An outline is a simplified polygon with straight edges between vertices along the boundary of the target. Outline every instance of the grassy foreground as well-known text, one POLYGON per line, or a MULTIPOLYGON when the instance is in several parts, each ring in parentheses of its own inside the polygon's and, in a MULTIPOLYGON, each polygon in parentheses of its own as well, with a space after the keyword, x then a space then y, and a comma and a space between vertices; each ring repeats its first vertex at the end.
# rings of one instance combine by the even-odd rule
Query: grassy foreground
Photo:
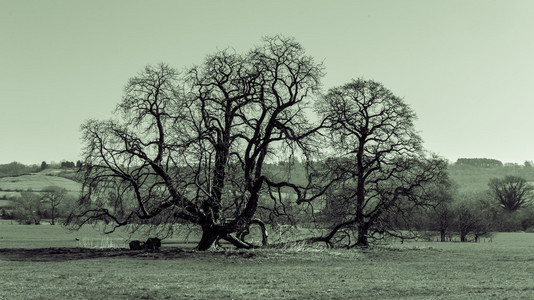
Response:
POLYGON ((181 250, 167 246, 158 252, 131 251, 122 249, 47 248, 22 249, 9 247, 2 242, 2 232, 0 238, 0 286, 0 299, 532 299, 534 295, 534 234, 526 233, 497 234, 491 243, 429 243, 415 242, 358 250, 332 250, 298 247, 287 249, 269 249, 249 251, 225 251, 201 253, 181 250))

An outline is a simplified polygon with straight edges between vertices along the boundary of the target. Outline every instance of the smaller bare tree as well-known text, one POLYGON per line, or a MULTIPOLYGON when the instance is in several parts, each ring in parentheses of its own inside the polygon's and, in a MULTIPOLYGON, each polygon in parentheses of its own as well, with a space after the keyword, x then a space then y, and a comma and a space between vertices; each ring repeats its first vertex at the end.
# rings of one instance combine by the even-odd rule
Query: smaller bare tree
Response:
POLYGON ((472 193, 468 194, 461 195, 462 199, 455 204, 453 210, 455 217, 453 226, 460 235, 460 242, 468 242, 467 236, 471 233, 474 237, 474 241, 478 242, 479 238, 485 236, 490 235, 492 230, 494 227, 494 212, 491 206, 485 199, 485 194, 481 193, 472 193))
POLYGON ((57 215, 58 208, 59 206, 65 198, 67 194, 67 190, 65 188, 61 188, 56 186, 48 186, 43 189, 42 196, 44 202, 48 202, 49 204, 51 215, 51 225, 55 225, 55 219, 57 215))
POLYGON ((454 218, 454 211, 451 204, 453 199, 454 186, 448 182, 440 186, 431 193, 436 200, 436 205, 432 206, 428 211, 428 216, 429 226, 431 230, 439 231, 440 235, 440 241, 445 243, 447 234, 453 226, 454 218))
POLYGON ((330 138, 330 147, 335 155, 324 168, 331 179, 329 197, 330 207, 342 207, 330 228, 330 233, 313 239, 315 241, 331 244, 337 233, 349 229, 356 233, 356 243, 349 246, 368 246, 370 236, 387 234, 399 235, 397 229, 404 224, 411 223, 408 219, 416 208, 431 205, 434 199, 429 198, 428 190, 446 178, 446 165, 443 160, 424 151, 421 139, 414 127, 415 113, 405 102, 379 83, 371 80, 357 79, 339 87, 330 89, 318 102, 316 109, 327 129, 323 133, 330 138))
POLYGON ((515 211, 524 206, 531 198, 531 193, 534 189, 524 178, 517 176, 507 176, 502 179, 496 178, 491 179, 488 184, 491 192, 502 208, 509 212, 515 211))

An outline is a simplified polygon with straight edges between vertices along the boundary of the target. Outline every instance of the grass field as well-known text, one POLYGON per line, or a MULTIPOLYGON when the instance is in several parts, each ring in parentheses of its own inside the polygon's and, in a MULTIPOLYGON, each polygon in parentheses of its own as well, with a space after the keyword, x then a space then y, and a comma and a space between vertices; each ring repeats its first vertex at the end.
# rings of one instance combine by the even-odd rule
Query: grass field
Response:
POLYGON ((66 178, 55 176, 47 175, 39 173, 40 174, 23 175, 15 177, 6 177, 0 178, 0 189, 4 191, 40 191, 44 188, 48 186, 58 186, 66 189, 71 192, 79 192, 81 188, 80 184, 76 182, 66 178))
MULTIPOLYGON (((84 228, 79 232, 69 233, 57 226, 29 226, 0 224, 0 299, 532 299, 534 295, 534 233, 503 233, 495 235, 492 243, 459 243, 413 242, 355 250, 332 250, 298 246, 285 249, 268 249, 248 251, 214 251, 202 253, 172 247, 169 242, 158 252, 133 251, 122 249, 82 249, 74 238, 102 239, 101 235, 91 228, 84 228)), ((125 233, 118 233, 109 238, 121 239, 125 233)))

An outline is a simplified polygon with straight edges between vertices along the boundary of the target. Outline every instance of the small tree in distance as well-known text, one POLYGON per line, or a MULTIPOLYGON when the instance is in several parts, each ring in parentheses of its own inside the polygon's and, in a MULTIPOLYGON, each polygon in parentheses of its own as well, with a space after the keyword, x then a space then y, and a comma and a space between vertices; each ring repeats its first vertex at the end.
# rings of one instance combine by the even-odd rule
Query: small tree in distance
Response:
POLYGON ((468 242, 468 235, 472 234, 475 242, 478 242, 479 238, 485 236, 490 235, 494 228, 495 224, 496 213, 485 199, 487 197, 486 193, 469 193, 460 195, 460 199, 454 203, 453 210, 455 217, 453 226, 460 236, 460 242, 468 242))
POLYGON ((41 194, 44 202, 48 202, 49 204, 51 215, 51 225, 55 225, 55 219, 57 215, 59 205, 60 205, 65 198, 67 194, 67 190, 56 186, 49 186, 44 188, 41 194))
POLYGON ((447 235, 453 227, 454 219, 455 215, 452 207, 453 197, 456 190, 454 185, 447 182, 447 183, 440 186, 432 192, 434 198, 437 200, 435 205, 431 206, 427 211, 429 224, 429 229, 434 230, 439 232, 441 242, 446 242, 447 235))
POLYGON ((524 206, 527 202, 531 200, 531 193, 534 189, 534 187, 527 182, 524 178, 517 176, 507 176, 501 179, 499 178, 494 178, 489 181, 489 187, 490 191, 503 209, 509 212, 513 212, 524 206))

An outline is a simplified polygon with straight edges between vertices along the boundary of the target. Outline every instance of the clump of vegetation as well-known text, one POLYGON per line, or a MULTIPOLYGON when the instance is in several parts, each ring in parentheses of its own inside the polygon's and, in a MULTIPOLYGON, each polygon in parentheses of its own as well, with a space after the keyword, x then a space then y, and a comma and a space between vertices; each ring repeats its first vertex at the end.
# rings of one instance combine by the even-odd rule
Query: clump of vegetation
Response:
POLYGON ((46 186, 41 192, 25 191, 21 191, 19 197, 15 197, 10 200, 11 204, 14 209, 10 216, 15 219, 17 219, 20 224, 28 224, 39 225, 42 219, 50 220, 50 225, 55 225, 58 217, 64 218, 67 216, 74 199, 69 193, 67 189, 56 186, 46 186))
POLYGON ((82 248, 95 249, 108 249, 123 248, 127 248, 126 244, 125 244, 124 240, 121 239, 119 240, 107 237, 103 237, 105 238, 82 238, 78 240, 78 247, 82 248))
POLYGON ((27 166, 23 164, 16 162, 11 162, 13 163, 0 165, 0 178, 3 177, 10 177, 24 175, 33 173, 39 171, 39 167, 35 165, 27 166))

